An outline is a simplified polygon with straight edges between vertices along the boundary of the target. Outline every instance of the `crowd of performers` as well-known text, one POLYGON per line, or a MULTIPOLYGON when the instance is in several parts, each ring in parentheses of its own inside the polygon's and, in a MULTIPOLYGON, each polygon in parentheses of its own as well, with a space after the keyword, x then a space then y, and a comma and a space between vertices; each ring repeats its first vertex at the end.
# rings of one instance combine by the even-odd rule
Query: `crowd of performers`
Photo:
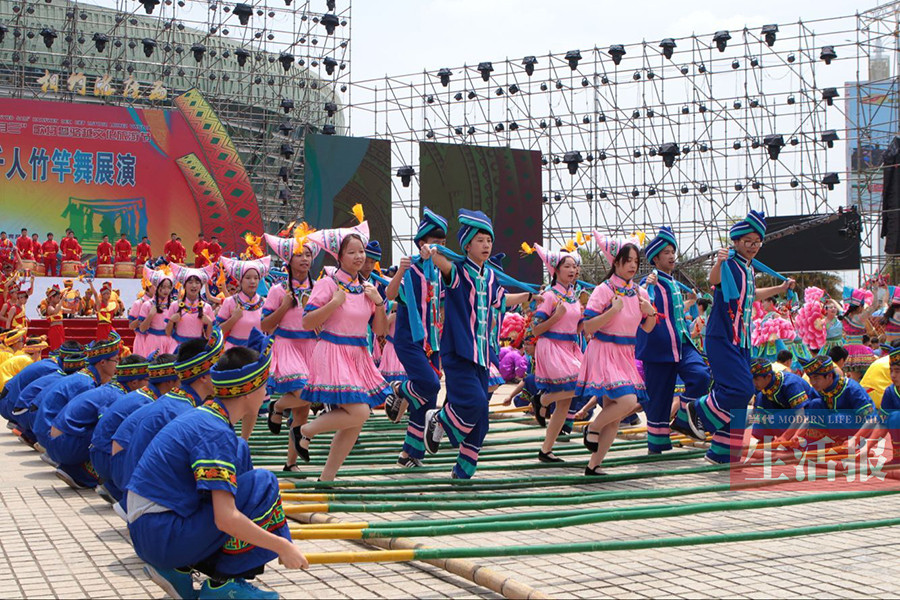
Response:
MULTIPOLYGON (((27 337, 24 327, 10 327, 0 339, 0 411, 11 427, 71 488, 94 488, 126 520, 136 552, 147 563, 150 576, 174 597, 196 597, 191 572, 206 573, 199 597, 270 597, 249 582, 276 556, 289 567, 305 567, 305 559, 291 542, 274 472, 253 468, 247 443, 261 408, 272 433, 291 432, 284 471, 301 471, 310 460, 312 438, 334 433, 320 480, 334 480, 374 408, 383 407, 390 421, 408 423, 397 464, 415 470, 446 442, 458 451, 451 477, 472 478, 489 426, 489 398, 500 383, 517 380, 516 392, 507 399, 528 403, 547 434, 536 458, 545 463, 564 463, 552 451, 559 435, 584 418, 583 443, 590 455, 585 477, 604 475, 602 464, 620 426, 644 411, 649 454, 670 451, 672 429, 700 440, 712 435, 706 459, 719 464, 740 460, 744 434, 728 426, 737 411, 808 411, 811 417, 773 435, 788 444, 802 436, 840 435, 820 413, 848 411, 863 418, 856 438, 892 435, 895 462, 900 459, 900 289, 849 290, 844 307, 814 287, 804 291, 805 303, 796 302, 795 283, 754 260, 767 232, 763 214, 753 211, 729 230, 733 246, 718 252, 709 277, 713 298, 699 298, 675 279, 678 237, 666 226, 644 246, 641 235, 619 240, 594 231, 556 251, 523 243, 523 254, 535 254, 546 267, 549 283, 541 288, 517 281, 503 272, 503 257, 493 255, 493 226, 485 213, 460 209, 456 234, 462 256, 445 247, 450 223, 426 207, 414 239, 419 251, 382 273, 378 265, 382 253, 359 209, 357 226, 315 231, 302 224, 277 236, 250 237, 246 254, 193 268, 162 260, 144 264, 144 293, 127 310, 136 341, 129 350, 110 325, 88 346, 63 340, 45 360, 46 340, 27 337), (593 284, 580 280, 582 248, 594 244, 611 267, 604 278, 593 284), (284 266, 284 277, 274 282, 262 239, 284 266), (784 280, 775 287, 756 288, 758 269, 784 280), (313 274, 317 255, 324 250, 336 264, 313 274), (637 281, 642 260, 651 264, 650 274, 637 281), (885 344, 873 349, 871 340, 883 335, 885 344)), ((95 294, 101 307, 112 297, 110 285, 95 294)), ((57 308, 59 290, 50 290, 47 304, 57 308)), ((752 435, 772 434, 756 426, 752 435)))

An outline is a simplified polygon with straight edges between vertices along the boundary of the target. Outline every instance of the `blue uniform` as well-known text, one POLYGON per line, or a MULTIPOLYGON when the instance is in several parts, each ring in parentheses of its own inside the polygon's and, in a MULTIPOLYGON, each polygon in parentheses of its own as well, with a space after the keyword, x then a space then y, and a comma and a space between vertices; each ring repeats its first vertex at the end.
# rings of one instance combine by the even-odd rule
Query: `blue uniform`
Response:
POLYGON ((710 381, 709 368, 699 351, 694 347, 684 316, 684 304, 682 295, 677 283, 669 274, 658 271, 658 282, 648 289, 657 312, 658 323, 650 333, 638 328, 635 357, 643 362, 648 401, 644 407, 647 420, 647 435, 648 451, 657 453, 671 449, 670 430, 671 407, 677 380, 684 383, 684 392, 681 396, 682 401, 687 402, 695 400, 708 392, 710 381))
POLYGON ((117 501, 122 499, 123 491, 114 484, 112 476, 112 438, 121 424, 130 414, 159 397, 159 392, 152 383, 145 387, 126 394, 116 399, 101 411, 98 422, 92 434, 90 448, 90 459, 95 471, 107 490, 117 501))
POLYGON ((16 420, 12 413, 14 409, 15 402, 22 390, 33 382, 42 377, 60 369, 59 364, 57 360, 48 358, 32 363, 28 365, 8 381, 0 397, 0 415, 8 420, 15 422, 16 420))
POLYGON ((880 409, 881 416, 887 427, 891 437, 893 452, 893 456, 891 462, 894 463, 900 460, 900 393, 895 385, 891 385, 886 388, 883 394, 880 409))
POLYGON ((48 440, 47 452, 54 461, 79 484, 86 487, 96 487, 100 481, 99 477, 90 460, 90 446, 93 432, 104 409, 117 398, 126 394, 127 390, 117 382, 113 381, 82 393, 70 400, 62 409, 54 420, 52 426, 63 433, 48 440))
MULTIPOLYGON (((756 394, 754 410, 762 415, 776 411, 799 411, 808 401, 819 397, 818 393, 802 378, 788 371, 782 371, 772 374, 772 380, 766 388, 756 394)), ((755 423, 753 427, 753 436, 761 440, 766 435, 778 435, 784 431, 767 429, 763 423, 755 423)))
POLYGON ((875 416, 876 412, 875 404, 862 386, 857 382, 847 377, 839 377, 835 374, 833 385, 820 393, 820 397, 809 400, 804 406, 809 422, 807 434, 816 438, 816 434, 827 435, 836 441, 843 441, 860 429, 863 420, 875 416))
POLYGON ((444 327, 441 339, 441 359, 448 385, 446 402, 439 414, 439 419, 453 447, 459 447, 459 455, 452 471, 457 478, 468 479, 475 473, 480 450, 489 427, 489 395, 488 388, 490 357, 490 338, 492 329, 491 308, 501 309, 505 293, 493 271, 477 265, 468 258, 454 263, 450 275, 443 280, 446 285, 444 327))
POLYGON ((200 398, 189 385, 182 383, 180 387, 162 396, 154 402, 140 408, 125 419, 112 439, 123 448, 117 455, 125 453, 124 460, 121 464, 121 470, 117 474, 115 460, 113 466, 114 484, 121 489, 126 489, 135 468, 148 446, 163 427, 185 412, 202 404, 204 399, 200 398))
POLYGON ((235 434, 225 407, 213 400, 197 409, 189 409, 164 427, 149 445, 140 460, 128 485, 128 511, 129 531, 137 554, 148 563, 159 568, 193 568, 220 580, 237 577, 248 577, 260 573, 266 563, 278 556, 274 553, 229 536, 216 527, 210 492, 220 490, 233 494, 237 509, 264 529, 290 540, 290 534, 281 503, 277 479, 272 472, 253 468, 247 443, 235 434))
POLYGON ((423 441, 426 412, 435 408, 440 390, 440 334, 438 326, 442 294, 442 280, 440 272, 432 262, 416 258, 404 275, 398 302, 393 340, 395 351, 409 378, 399 386, 399 391, 409 403, 409 418, 403 449, 410 457, 420 459, 424 457, 425 449, 423 441))
POLYGON ((33 421, 32 429, 37 440, 44 448, 48 448, 50 437, 50 429, 56 417, 69 401, 81 393, 95 388, 101 385, 100 375, 94 366, 89 366, 56 382, 41 395, 38 408, 33 421))
MULTIPOLYGON (((712 392, 695 401, 697 413, 706 431, 714 434, 707 457, 714 462, 723 463, 739 460, 739 453, 731 451, 740 447, 741 440, 733 439, 729 426, 732 416, 730 411, 746 408, 755 391, 749 366, 750 356, 750 336, 752 317, 752 304, 755 298, 755 272, 749 261, 736 254, 720 265, 725 278, 725 270, 729 270, 737 289, 737 297, 726 301, 723 292, 723 285, 716 286, 713 303, 707 323, 706 352, 713 378, 712 392)), ((684 419, 684 412, 680 410, 677 419, 684 419)))
POLYGON ((66 376, 65 372, 61 369, 57 369, 37 379, 27 386, 23 386, 17 397, 11 400, 12 407, 11 411, 24 437, 30 441, 35 441, 32 429, 33 423, 38 407, 39 400, 43 391, 50 388, 58 380, 66 376))

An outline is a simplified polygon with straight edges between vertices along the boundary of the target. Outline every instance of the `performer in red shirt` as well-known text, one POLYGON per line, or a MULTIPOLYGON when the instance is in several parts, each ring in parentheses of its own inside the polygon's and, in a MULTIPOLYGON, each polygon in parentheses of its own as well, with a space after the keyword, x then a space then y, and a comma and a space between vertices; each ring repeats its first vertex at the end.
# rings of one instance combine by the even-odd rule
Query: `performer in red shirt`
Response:
POLYGON ((20 258, 24 260, 34 260, 34 254, 31 240, 28 235, 27 229, 23 228, 20 235, 16 240, 16 249, 18 250, 20 258))
POLYGON ((122 233, 120 238, 115 245, 115 258, 116 262, 131 262, 131 255, 132 247, 130 242, 127 238, 127 233, 122 233))
POLYGON ((209 243, 205 241, 204 235, 202 232, 198 234, 198 238, 192 249, 195 256, 195 268, 200 268, 208 264, 207 259, 201 253, 209 247, 209 243))
POLYGON ((177 237, 175 241, 176 241, 176 263, 180 264, 184 264, 186 259, 186 249, 183 245, 180 237, 177 237))
POLYGON ((0 262, 15 265, 14 250, 14 246, 12 242, 8 237, 6 232, 2 231, 0 234, 0 262))
POLYGON ((143 265, 152 258, 152 252, 148 237, 144 236, 141 242, 137 245, 136 252, 136 262, 139 267, 143 265))
POLYGON ((58 276, 57 263, 57 253, 59 250, 59 244, 53 240, 53 233, 47 233, 47 240, 41 245, 42 255, 42 260, 45 267, 47 276, 58 276))
POLYGON ((59 244, 59 248, 63 255, 63 260, 68 261, 76 261, 81 260, 82 252, 82 248, 79 243, 72 230, 68 229, 65 237, 59 244))
POLYGON ((207 248, 209 259, 211 264, 215 264, 218 260, 222 253, 222 248, 220 245, 216 236, 211 236, 210 242, 207 248))
POLYGON ((97 265, 109 265, 113 264, 113 260, 112 256, 113 252, 113 246, 109 243, 107 235, 103 235, 102 241, 97 247, 97 265))
POLYGON ((177 242, 177 234, 171 233, 170 239, 164 246, 164 256, 167 261, 172 262, 178 262, 178 250, 179 242, 177 242))

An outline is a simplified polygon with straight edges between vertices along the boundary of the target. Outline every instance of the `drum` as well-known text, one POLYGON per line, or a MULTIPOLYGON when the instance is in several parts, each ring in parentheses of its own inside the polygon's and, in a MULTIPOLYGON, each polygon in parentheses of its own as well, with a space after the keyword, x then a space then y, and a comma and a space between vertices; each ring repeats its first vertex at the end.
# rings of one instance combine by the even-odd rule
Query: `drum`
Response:
POLYGON ((96 274, 96 278, 112 278, 114 274, 114 265, 110 264, 103 264, 97 265, 96 274))
POLYGON ((61 268, 61 273, 60 271, 62 277, 72 278, 77 276, 82 265, 81 261, 63 260, 61 268))
POLYGON ((21 269, 24 271, 30 271, 35 272, 35 261, 30 259, 21 259, 21 269))
POLYGON ((46 275, 46 269, 44 263, 35 263, 33 269, 33 275, 42 277, 46 275))
POLYGON ((114 276, 117 278, 134 278, 135 274, 135 264, 129 261, 122 261, 120 262, 116 262, 114 268, 114 276))

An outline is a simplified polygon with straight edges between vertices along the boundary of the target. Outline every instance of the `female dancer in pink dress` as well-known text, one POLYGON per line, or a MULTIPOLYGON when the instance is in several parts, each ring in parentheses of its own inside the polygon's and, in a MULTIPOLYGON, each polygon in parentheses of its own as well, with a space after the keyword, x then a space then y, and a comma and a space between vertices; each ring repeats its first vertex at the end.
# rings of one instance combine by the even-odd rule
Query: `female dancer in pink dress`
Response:
MULTIPOLYGON (((290 410, 292 419, 290 444, 284 471, 298 471, 296 443, 299 439, 299 428, 307 422, 310 404, 300 398, 300 393, 309 378, 309 364, 317 343, 316 331, 305 328, 303 324, 303 311, 313 286, 309 270, 319 250, 318 246, 301 236, 283 238, 265 233, 265 239, 272 251, 282 259, 288 271, 288 281, 271 287, 263 308, 262 329, 274 338, 272 353, 272 386, 275 393, 283 394, 277 401, 273 400, 269 403, 268 426, 274 434, 280 433, 284 411, 290 410)), ((305 226, 301 226, 300 231, 306 231, 305 226)))
POLYGON ((551 288, 542 293, 542 299, 533 317, 533 333, 537 339, 535 350, 535 382, 542 394, 532 398, 534 414, 540 424, 546 423, 547 431, 542 447, 538 454, 538 460, 545 463, 564 462, 552 453, 555 442, 565 423, 581 368, 583 356, 578 337, 582 327, 583 309, 575 290, 576 276, 581 260, 576 252, 549 252, 536 243, 530 250, 525 244, 526 251, 536 252, 546 267, 551 279, 551 288), (548 407, 555 403, 553 413, 547 423, 548 407))
POLYGON ((156 283, 145 279, 144 288, 141 294, 133 303, 127 315, 129 328, 135 332, 132 353, 137 354, 142 356, 146 356, 145 348, 146 344, 146 334, 141 332, 139 328, 141 322, 140 317, 141 309, 143 305, 154 297, 156 289, 156 283))
POLYGON ((316 282, 306 308, 303 326, 321 331, 312 361, 309 365, 310 377, 300 396, 309 402, 322 402, 329 411, 302 427, 298 448, 302 460, 309 462, 309 443, 313 436, 330 431, 335 431, 329 454, 320 477, 324 481, 331 481, 351 450, 372 407, 383 403, 390 394, 391 389, 376 367, 367 347, 367 327, 370 320, 374 335, 386 335, 387 319, 382 298, 372 283, 360 281, 359 273, 365 261, 365 246, 368 241, 368 224, 363 222, 353 228, 316 231, 309 238, 338 260, 340 268, 333 276, 323 277, 316 282))
POLYGON ((213 308, 201 299, 201 291, 207 284, 212 271, 215 267, 189 268, 172 263, 171 267, 176 282, 182 285, 182 292, 178 302, 173 302, 167 313, 166 334, 174 338, 178 344, 188 340, 198 338, 209 338, 212 332, 212 327, 215 317, 213 308))
POLYGON ((400 384, 410 380, 398 356, 394 347, 394 339, 396 320, 397 316, 396 309, 396 302, 387 301, 386 305, 388 324, 388 334, 383 348, 379 365, 379 369, 386 381, 392 384, 396 383, 400 384))
POLYGON ((647 399, 644 383, 636 367, 635 358, 636 333, 639 326, 649 333, 656 324, 656 312, 646 291, 633 281, 640 264, 638 241, 633 238, 625 242, 607 238, 595 231, 594 238, 612 267, 604 280, 596 286, 585 309, 583 328, 585 335, 591 336, 582 364, 575 392, 579 396, 604 398, 603 408, 584 431, 584 445, 592 454, 584 475, 591 476, 605 475, 599 466, 615 438, 620 421, 639 409, 639 401, 647 399))
POLYGON ((174 353, 177 344, 172 338, 166 335, 166 315, 172 303, 173 278, 168 267, 156 270, 150 270, 145 266, 144 276, 156 285, 155 293, 141 308, 139 319, 140 323, 137 330, 146 335, 143 346, 146 357, 156 352, 161 354, 168 353, 174 353))

